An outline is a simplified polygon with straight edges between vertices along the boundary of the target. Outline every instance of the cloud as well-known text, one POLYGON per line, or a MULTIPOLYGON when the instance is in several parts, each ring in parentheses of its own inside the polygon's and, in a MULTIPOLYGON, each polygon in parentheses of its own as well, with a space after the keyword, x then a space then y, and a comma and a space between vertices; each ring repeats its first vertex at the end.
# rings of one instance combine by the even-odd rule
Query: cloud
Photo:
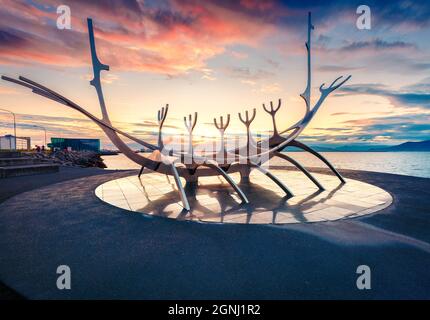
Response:
POLYGON ((0 87, 0 94, 10 95, 11 94, 15 95, 16 94, 20 94, 20 93, 17 89, 13 88, 5 87, 0 87))
MULTIPOLYGON (((139 123, 131 123, 131 125, 138 127, 140 127, 151 128, 152 132, 156 129, 158 130, 159 124, 153 121, 145 120, 143 122, 139 123)), ((182 129, 184 129, 183 128, 176 125, 165 123, 163 126, 163 128, 182 129)))
POLYGON ((421 71, 430 69, 430 63, 420 62, 413 62, 408 64, 411 69, 417 70, 415 71, 421 70, 421 71))
POLYGON ((354 120, 350 120, 343 122, 343 125, 355 130, 354 136, 361 141, 370 141, 378 136, 384 136, 387 140, 402 141, 406 140, 409 141, 413 141, 430 140, 430 115, 429 113, 418 115, 414 113, 413 114, 399 115, 398 116, 386 117, 369 118, 354 120))
POLYGON ((226 75, 233 78, 237 78, 246 81, 250 81, 254 82, 260 80, 268 79, 274 76, 274 72, 268 71, 269 70, 260 69, 252 70, 251 68, 247 67, 229 67, 224 70, 224 71, 226 75))
MULTIPOLYGON (((116 70, 148 71, 174 76, 205 68, 210 59, 225 52, 227 47, 232 44, 258 47, 263 40, 275 35, 302 32, 305 26, 304 20, 309 9, 318 13, 314 16, 315 22, 323 30, 340 16, 352 20, 356 19, 355 1, 267 1, 247 0, 235 1, 219 0, 215 1, 177 0, 152 1, 134 0, 108 0, 104 1, 66 0, 61 3, 72 6, 72 30, 59 30, 55 27, 57 0, 3 0, 0 9, 0 63, 22 65, 38 63, 48 65, 77 67, 88 65, 88 41, 86 32, 86 19, 89 15, 93 17, 100 59, 116 70)), ((411 3, 403 0, 398 6, 371 0, 368 4, 372 9, 372 13, 379 26, 405 23, 409 25, 424 26, 428 24, 426 13, 430 13, 430 5, 411 3)), ((389 50, 415 49, 415 44, 400 41, 388 41, 377 38, 372 40, 351 42, 334 49, 338 51, 389 50)), ((317 38, 317 46, 324 46, 331 42, 331 37, 319 34, 317 38)), ((234 57, 243 58, 245 54, 235 52, 234 57)), ((277 68, 278 63, 273 60, 272 67, 277 68)), ((205 80, 212 77, 208 75, 204 75, 205 80)))
POLYGON ((400 90, 394 90, 390 89, 383 85, 379 84, 356 84, 352 85, 348 85, 340 88, 338 96, 341 95, 352 94, 356 94, 375 95, 385 97, 391 101, 398 105, 402 105, 418 107, 430 109, 430 93, 419 91, 416 92, 400 90))
POLYGON ((272 67, 276 69, 280 67, 280 63, 276 61, 271 58, 266 58, 265 60, 267 64, 268 64, 272 67))
POLYGON ((201 79, 209 80, 212 81, 216 80, 216 77, 214 75, 214 71, 212 69, 206 68, 204 68, 199 71, 202 73, 201 79))
MULTIPOLYGON (((354 112, 334 112, 336 113, 331 113, 331 116, 343 116, 348 115, 346 116, 357 115, 361 115, 364 113, 354 112)), ((389 115, 393 113, 388 111, 386 112, 373 112, 370 114, 377 115, 389 115)))
POLYGON ((318 71, 327 72, 346 72, 356 70, 360 70, 364 68, 362 67, 356 67, 350 66, 352 67, 337 65, 321 65, 316 67, 316 68, 318 71))
POLYGON ((425 114, 421 114, 418 118, 417 114, 410 114, 387 117, 381 117, 365 118, 343 121, 339 127, 315 128, 313 130, 312 135, 302 135, 301 139, 305 141, 321 144, 337 144, 342 143, 367 144, 375 146, 376 143, 395 144, 407 141, 421 141, 430 139, 430 113, 425 114))
POLYGON ((381 50, 404 49, 416 49, 416 45, 407 42, 401 41, 388 41, 382 40, 377 38, 372 40, 366 41, 357 41, 351 42, 339 48, 339 50, 349 52, 354 51, 369 50, 377 50, 375 51, 381 50))
MULTIPOLYGON (((423 79, 417 83, 410 85, 404 87, 405 90, 412 91, 421 92, 430 93, 430 77, 428 77, 423 79)), ((430 68, 430 63, 429 66, 430 68)))
POLYGON ((274 93, 278 93, 281 92, 281 87, 279 83, 273 83, 271 84, 263 85, 260 90, 261 92, 270 94, 274 93))
POLYGON ((253 86, 256 85, 256 81, 248 80, 241 80, 241 83, 253 86))
MULTIPOLYGON (((103 0, 63 0, 60 4, 69 4, 72 9, 72 30, 58 30, 55 26, 57 0, 2 0, 0 8, 0 64, 6 68, 11 65, 27 66, 41 64, 45 67, 86 67, 90 65, 86 17, 93 16, 98 52, 101 61, 110 65, 115 74, 125 71, 150 72, 162 74, 169 78, 186 78, 191 71, 202 81, 214 80, 220 75, 213 70, 215 65, 226 75, 252 87, 254 92, 278 93, 283 80, 277 78, 281 61, 292 65, 299 60, 288 60, 297 48, 302 65, 296 64, 301 68, 305 62, 305 50, 302 42, 306 34, 306 16, 308 11, 313 11, 313 19, 316 29, 314 33, 316 57, 313 61, 318 71, 344 73, 355 70, 363 83, 341 88, 338 95, 375 95, 387 98, 397 106, 424 111, 429 110, 430 80, 403 87, 398 90, 378 84, 364 83, 374 75, 376 79, 395 74, 399 78, 409 70, 408 77, 425 77, 424 72, 430 69, 426 42, 421 42, 429 25, 430 2, 399 1, 394 5, 388 2, 370 0, 366 3, 372 8, 372 31, 365 34, 360 31, 353 35, 348 32, 355 27, 357 2, 352 0, 318 1, 268 1, 246 0, 237 1, 221 0, 214 1, 180 0, 103 0), (211 59, 224 54, 233 65, 222 70, 222 59, 211 59), (279 50, 281 44, 288 48, 286 62, 279 50), (291 41, 300 40, 300 45, 291 46, 291 41), (260 59, 251 59, 251 53, 256 55, 260 59), (409 34, 411 30, 417 30, 417 34, 409 34)), ((370 113, 365 116, 369 121, 353 125, 351 130, 337 130, 339 140, 352 141, 356 139, 379 139, 387 136, 382 131, 390 129, 376 126, 382 119, 371 121, 369 115, 382 118, 390 115, 370 113), (368 134, 360 130, 359 125, 373 131, 368 134)), ((52 130, 59 130, 64 123, 73 131, 94 134, 99 129, 88 127, 88 122, 62 119, 38 119, 27 120, 44 123, 52 130)), ((426 126, 411 119, 402 118, 392 126, 403 126, 419 134, 425 133, 426 126)), ((143 124, 118 124, 140 134, 149 135, 152 130, 156 130, 157 124, 143 122, 143 124)), ((112 82, 117 80, 115 76, 103 76, 104 81, 112 82)), ((328 138, 328 134, 321 129, 317 139, 328 138)), ((295 69, 291 67, 291 75, 285 71, 289 78, 296 76, 295 69)), ((121 73, 121 80, 127 81, 126 74, 121 73)))
POLYGON ((430 22, 428 18, 430 15, 430 4, 426 1, 418 2, 406 0, 396 2, 396 6, 391 2, 383 2, 375 0, 368 2, 368 4, 373 9, 371 13, 375 15, 375 20, 386 25, 400 28, 415 27, 415 28, 428 26, 430 22))
MULTIPOLYGON (((45 128, 49 137, 76 137, 99 138, 105 146, 111 146, 111 142, 105 136, 97 125, 90 120, 85 118, 76 118, 70 117, 52 116, 25 114, 16 114, 18 136, 31 136, 35 143, 39 143, 43 140, 44 132, 42 128, 45 128)), ((150 120, 142 120, 142 122, 115 122, 116 127, 132 134, 135 134, 141 138, 146 139, 150 142, 154 142, 158 133, 158 124, 150 120)), ((11 132, 13 126, 9 114, 5 113, 0 113, 0 129, 5 129, 11 132)), ((167 129, 183 129, 173 124, 167 123, 163 126, 167 129)), ((138 145, 133 146, 137 148, 138 145)))
MULTIPOLYGON (((104 84, 111 84, 118 81, 119 80, 119 76, 115 74, 111 73, 105 73, 101 79, 101 82, 104 84)), ((88 81, 90 81, 94 78, 93 74, 88 74, 83 77, 83 78, 88 81)))
POLYGON ((275 7, 275 3, 274 1, 260 0, 240 0, 240 4, 244 7, 248 9, 262 11, 266 11, 274 8, 275 7))
MULTIPOLYGON (((430 139, 430 92, 427 90, 430 86, 430 78, 424 78, 422 81, 396 90, 384 85, 376 83, 360 84, 348 85, 339 89, 338 95, 374 95, 384 97, 390 100, 394 104, 394 109, 389 112, 374 112, 369 114, 364 118, 348 120, 341 123, 340 126, 349 130, 339 137, 341 139, 349 136, 351 142, 355 141, 368 142, 389 142, 396 143, 404 141, 417 141, 430 139), (373 118, 368 116, 373 114, 373 118)), ((343 112, 333 113, 332 116, 358 115, 357 113, 343 112)))
POLYGON ((19 47, 23 46, 27 43, 26 42, 25 38, 19 36, 13 33, 13 31, 4 30, 0 30, 0 47, 11 47, 11 46, 15 47, 19 47))
POLYGON ((231 56, 237 59, 238 59, 242 60, 247 58, 248 56, 248 54, 244 52, 234 51, 230 52, 231 56))
POLYGON ((226 46, 233 44, 256 45, 260 39, 275 30, 271 23, 255 14, 266 7, 256 3, 248 2, 232 7, 222 3, 207 1, 167 1, 165 5, 130 0, 114 1, 91 1, 75 0, 69 4, 72 9, 72 30, 58 30, 55 26, 57 0, 48 0, 35 2, 4 0, 0 10, 0 49, 0 63, 22 65, 29 62, 51 65, 76 66, 88 65, 88 43, 85 18, 89 15, 93 16, 99 56, 101 60, 118 70, 146 71, 174 75, 204 68, 207 60, 225 51, 226 46))

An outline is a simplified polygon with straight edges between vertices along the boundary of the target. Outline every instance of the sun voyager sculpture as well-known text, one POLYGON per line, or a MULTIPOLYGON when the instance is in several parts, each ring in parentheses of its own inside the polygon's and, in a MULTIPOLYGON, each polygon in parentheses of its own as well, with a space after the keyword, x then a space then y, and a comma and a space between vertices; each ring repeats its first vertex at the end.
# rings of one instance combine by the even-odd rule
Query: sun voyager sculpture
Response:
POLYGON ((102 118, 100 119, 69 99, 50 89, 32 80, 21 76, 17 80, 3 75, 2 80, 9 81, 30 89, 34 93, 69 107, 81 113, 96 123, 117 148, 127 157, 142 167, 140 174, 144 168, 160 173, 173 176, 185 211, 190 211, 190 206, 183 186, 180 177, 184 178, 188 184, 196 184, 199 177, 221 175, 231 186, 245 204, 250 202, 247 197, 235 181, 230 177, 231 173, 240 172, 241 179, 246 181, 252 169, 257 169, 263 173, 283 190, 288 198, 294 195, 285 184, 264 167, 264 163, 275 156, 281 158, 292 164, 317 186, 321 190, 325 189, 316 178, 298 162, 281 151, 287 147, 297 147, 315 156, 325 163, 339 179, 341 183, 346 183, 343 178, 327 159, 307 145, 298 141, 297 138, 311 121, 329 94, 344 84, 351 76, 337 78, 327 87, 323 83, 319 88, 320 96, 316 103, 311 108, 311 32, 314 28, 311 21, 311 16, 309 12, 306 48, 307 52, 307 85, 301 96, 305 103, 305 115, 300 121, 282 131, 277 128, 275 116, 281 106, 281 99, 276 106, 270 101, 270 108, 263 105, 263 109, 271 116, 273 123, 273 136, 255 141, 250 131, 250 127, 256 115, 256 109, 252 109, 252 115, 247 110, 244 115, 239 112, 239 119, 246 126, 247 138, 246 146, 238 147, 228 150, 224 141, 224 134, 230 122, 230 114, 225 118, 214 119, 214 124, 220 132, 221 138, 221 149, 208 154, 195 154, 193 147, 193 131, 197 122, 197 113, 184 118, 185 125, 188 132, 188 146, 179 150, 166 147, 163 141, 162 129, 168 113, 168 104, 158 112, 158 144, 153 144, 131 135, 113 126, 106 107, 101 84, 101 71, 109 71, 109 66, 101 63, 97 55, 92 19, 87 19, 92 62, 94 77, 89 83, 96 89, 101 110, 102 118), (123 141, 122 136, 152 151, 149 157, 136 153, 123 141))

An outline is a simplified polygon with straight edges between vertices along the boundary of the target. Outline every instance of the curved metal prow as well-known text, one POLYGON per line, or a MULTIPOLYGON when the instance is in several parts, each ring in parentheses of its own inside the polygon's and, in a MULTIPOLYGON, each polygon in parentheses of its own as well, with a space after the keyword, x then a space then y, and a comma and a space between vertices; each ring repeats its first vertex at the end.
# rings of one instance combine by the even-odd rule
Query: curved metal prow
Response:
POLYGON ((20 75, 18 80, 5 76, 0 77, 6 81, 12 82, 30 89, 35 93, 49 99, 67 106, 76 110, 84 115, 97 124, 103 129, 103 128, 111 130, 148 148, 152 150, 157 150, 158 147, 146 142, 112 126, 112 124, 106 122, 98 118, 75 103, 56 92, 36 82, 21 76, 20 75))

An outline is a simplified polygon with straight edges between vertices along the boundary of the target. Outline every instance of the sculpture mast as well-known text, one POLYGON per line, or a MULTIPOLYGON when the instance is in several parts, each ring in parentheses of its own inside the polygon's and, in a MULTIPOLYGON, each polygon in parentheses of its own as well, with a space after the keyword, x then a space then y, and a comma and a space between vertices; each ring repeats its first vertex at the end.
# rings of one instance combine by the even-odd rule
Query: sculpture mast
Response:
POLYGON ((300 96, 305 100, 306 106, 306 114, 308 114, 310 110, 311 87, 311 32, 314 28, 311 21, 311 12, 309 12, 308 15, 308 27, 306 47, 307 51, 307 85, 305 90, 300 96))
POLYGON ((90 82, 91 85, 95 87, 98 96, 99 102, 101 108, 102 116, 103 121, 109 124, 111 124, 107 111, 105 104, 102 88, 101 86, 100 73, 102 70, 109 71, 109 66, 101 63, 97 56, 95 42, 93 27, 92 19, 88 18, 87 21, 88 25, 89 39, 90 44, 91 54, 93 69, 94 78, 90 82))

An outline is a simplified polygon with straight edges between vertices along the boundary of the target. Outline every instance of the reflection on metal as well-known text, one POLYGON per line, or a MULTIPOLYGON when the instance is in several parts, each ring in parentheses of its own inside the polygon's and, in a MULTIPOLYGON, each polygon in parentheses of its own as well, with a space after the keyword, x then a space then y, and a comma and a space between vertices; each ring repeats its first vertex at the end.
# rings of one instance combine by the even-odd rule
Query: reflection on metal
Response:
POLYGON ((330 86, 321 85, 319 89, 321 94, 315 105, 311 109, 311 32, 314 28, 311 22, 311 16, 309 12, 308 21, 308 30, 306 46, 307 52, 307 85, 305 90, 301 95, 305 102, 306 108, 304 117, 300 121, 280 132, 277 127, 276 114, 282 105, 279 99, 276 109, 271 101, 269 110, 263 103, 264 110, 271 115, 273 124, 273 135, 267 139, 254 140, 251 134, 250 126, 257 114, 254 108, 250 117, 247 110, 244 117, 239 113, 239 120, 245 124, 247 132, 247 145, 243 147, 235 147, 231 150, 226 150, 224 142, 224 133, 230 122, 230 114, 224 124, 222 116, 219 123, 214 119, 215 125, 221 133, 221 149, 208 154, 200 155, 195 154, 193 147, 193 131, 197 123, 197 113, 184 118, 185 125, 188 131, 188 150, 166 150, 162 135, 162 129, 168 113, 168 104, 158 112, 158 141, 156 145, 133 136, 113 126, 110 120, 104 99, 101 83, 101 71, 109 71, 109 66, 101 63, 97 55, 92 20, 88 18, 88 28, 94 77, 90 83, 96 90, 102 114, 101 120, 82 107, 54 91, 36 82, 21 76, 17 79, 1 76, 4 80, 9 81, 30 89, 37 94, 74 109, 81 113, 96 123, 119 150, 130 159, 141 166, 140 176, 144 168, 174 177, 185 209, 190 209, 186 194, 179 177, 197 185, 198 177, 221 175, 225 178, 238 194, 244 203, 249 202, 244 193, 228 174, 240 171, 242 181, 246 181, 252 168, 256 168, 275 182, 289 197, 294 196, 287 186, 262 166, 264 162, 277 155, 290 162, 305 174, 319 189, 323 189, 322 185, 302 166, 296 161, 279 153, 285 148, 291 146, 298 147, 314 155, 323 161, 337 176, 344 183, 344 179, 324 157, 314 150, 296 140, 313 118, 328 95, 349 80, 351 76, 344 78, 340 77, 333 81, 330 86), (147 157, 136 153, 122 140, 121 136, 131 140, 152 151, 151 155, 147 157))
POLYGON ((292 164, 305 174, 320 190, 325 190, 324 188, 312 174, 297 161, 284 153, 278 152, 276 152, 275 155, 291 163, 292 164))
POLYGON ((207 162, 206 165, 207 166, 214 168, 218 173, 224 177, 226 181, 230 184, 237 193, 241 199, 243 203, 249 203, 249 201, 245 194, 243 192, 230 176, 221 168, 216 164, 212 164, 209 162, 207 162))
POLYGON ((188 200, 184 189, 182 185, 178 172, 174 163, 171 164, 172 173, 174 177, 178 190, 180 194, 181 200, 183 204, 184 209, 188 211, 190 210, 190 208, 188 200))
POLYGON ((138 177, 140 178, 144 170, 144 166, 142 166, 139 172, 138 177))
POLYGON ((326 164, 334 174, 338 177, 341 182, 342 183, 346 183, 346 182, 339 172, 338 172, 328 160, 319 153, 308 146, 296 140, 295 140, 291 142, 290 146, 293 146, 301 149, 310 153, 318 158, 326 164))
POLYGON ((294 196, 294 195, 285 184, 281 181, 268 170, 264 168, 260 165, 256 163, 251 162, 251 165, 256 168, 261 172, 271 179, 274 182, 284 191, 289 198, 294 196))

